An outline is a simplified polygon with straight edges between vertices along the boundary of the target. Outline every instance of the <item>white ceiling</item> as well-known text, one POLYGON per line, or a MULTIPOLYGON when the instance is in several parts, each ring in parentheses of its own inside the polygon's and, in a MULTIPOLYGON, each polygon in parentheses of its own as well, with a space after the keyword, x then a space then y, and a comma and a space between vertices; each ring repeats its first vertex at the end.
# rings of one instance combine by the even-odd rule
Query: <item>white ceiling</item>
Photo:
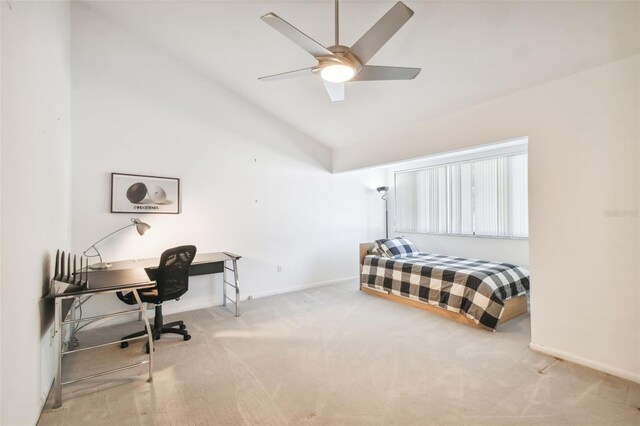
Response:
MULTIPOLYGON (((268 82, 257 81, 257 77, 315 65, 312 57, 259 19, 265 13, 274 12, 322 44, 333 45, 333 1, 185 1, 119 1, 90 2, 90 7, 151 42, 180 60, 329 147, 340 147, 383 137, 391 137, 399 130, 454 111, 640 52, 640 2, 446 2, 404 1, 416 14, 371 61, 372 65, 422 67, 422 73, 413 81, 383 82, 356 82, 347 84, 346 102, 331 104, 318 76, 268 82)), ((393 5, 394 1, 350 1, 341 3, 341 44, 351 45, 393 5)))

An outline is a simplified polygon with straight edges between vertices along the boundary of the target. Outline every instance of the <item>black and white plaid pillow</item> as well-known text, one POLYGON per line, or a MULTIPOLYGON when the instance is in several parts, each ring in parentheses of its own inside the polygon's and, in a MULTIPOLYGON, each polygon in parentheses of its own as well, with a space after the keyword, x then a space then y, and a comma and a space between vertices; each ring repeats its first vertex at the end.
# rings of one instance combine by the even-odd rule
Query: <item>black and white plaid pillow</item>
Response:
POLYGON ((384 256, 384 252, 383 254, 382 249, 380 246, 381 242, 388 241, 385 239, 383 240, 378 240, 373 243, 373 248, 372 246, 369 250, 369 254, 371 254, 375 256, 384 256))
POLYGON ((392 258, 399 258, 417 255, 419 251, 413 243, 404 237, 399 237, 392 239, 386 239, 376 240, 375 243, 374 251, 378 253, 377 255, 392 258))

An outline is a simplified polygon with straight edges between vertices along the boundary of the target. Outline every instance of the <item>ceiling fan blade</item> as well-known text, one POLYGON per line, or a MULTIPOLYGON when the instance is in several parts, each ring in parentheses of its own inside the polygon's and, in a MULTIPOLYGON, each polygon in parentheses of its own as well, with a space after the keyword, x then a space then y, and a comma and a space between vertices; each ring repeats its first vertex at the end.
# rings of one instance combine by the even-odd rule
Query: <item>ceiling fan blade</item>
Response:
POLYGON ((305 34, 275 14, 273 13, 269 13, 261 17, 261 19, 309 53, 315 57, 326 56, 333 56, 333 53, 305 34))
POLYGON ((328 82, 323 80, 324 85, 327 92, 332 102, 339 102, 344 101, 345 97, 345 83, 336 83, 328 82))
POLYGON ((401 2, 398 2, 357 41, 349 50, 353 53, 364 66, 392 36, 410 19, 414 12, 401 2))
POLYGON ((287 72, 285 72, 257 78, 263 81, 270 81, 289 78, 298 77, 313 74, 315 67, 306 68, 287 72))
POLYGON ((394 67, 384 66, 374 66, 366 65, 361 70, 351 81, 364 81, 387 80, 408 80, 413 79, 420 73, 421 69, 419 68, 394 67))

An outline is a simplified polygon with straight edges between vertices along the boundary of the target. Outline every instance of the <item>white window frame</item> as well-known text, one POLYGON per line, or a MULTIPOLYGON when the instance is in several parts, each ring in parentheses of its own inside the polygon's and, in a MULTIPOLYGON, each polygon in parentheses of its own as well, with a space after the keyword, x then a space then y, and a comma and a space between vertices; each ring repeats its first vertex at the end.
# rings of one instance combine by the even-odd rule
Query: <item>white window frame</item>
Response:
MULTIPOLYGON (((524 149, 519 151, 490 155, 480 156, 476 158, 454 161, 444 162, 432 165, 403 170, 398 170, 394 171, 394 231, 397 233, 408 233, 428 235, 486 238, 497 239, 522 240, 528 240, 530 236, 488 235, 480 234, 476 233, 476 228, 475 217, 476 219, 475 189, 474 172, 471 173, 472 185, 472 225, 473 233, 430 232, 413 230, 407 230, 399 229, 397 225, 398 209, 397 184, 397 178, 398 174, 411 173, 440 167, 454 165, 467 164, 482 160, 505 158, 517 155, 526 154, 528 162, 528 149, 524 149)), ((451 217, 447 216, 446 220, 451 220, 451 217)), ((527 199, 528 197, 528 187, 527 189, 527 199)), ((527 226, 529 221, 527 219, 527 226)))

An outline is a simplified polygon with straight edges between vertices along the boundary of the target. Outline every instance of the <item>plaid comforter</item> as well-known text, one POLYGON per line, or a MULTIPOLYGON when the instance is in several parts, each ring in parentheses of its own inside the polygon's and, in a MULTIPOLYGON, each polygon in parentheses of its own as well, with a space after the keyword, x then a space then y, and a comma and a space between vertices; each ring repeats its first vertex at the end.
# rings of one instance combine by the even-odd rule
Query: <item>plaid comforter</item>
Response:
POLYGON ((494 330, 504 310, 504 300, 524 294, 529 290, 529 272, 524 268, 509 264, 431 254, 422 254, 401 258, 391 258, 368 255, 364 259, 360 282, 364 286, 428 303, 469 317, 482 327, 494 330))

